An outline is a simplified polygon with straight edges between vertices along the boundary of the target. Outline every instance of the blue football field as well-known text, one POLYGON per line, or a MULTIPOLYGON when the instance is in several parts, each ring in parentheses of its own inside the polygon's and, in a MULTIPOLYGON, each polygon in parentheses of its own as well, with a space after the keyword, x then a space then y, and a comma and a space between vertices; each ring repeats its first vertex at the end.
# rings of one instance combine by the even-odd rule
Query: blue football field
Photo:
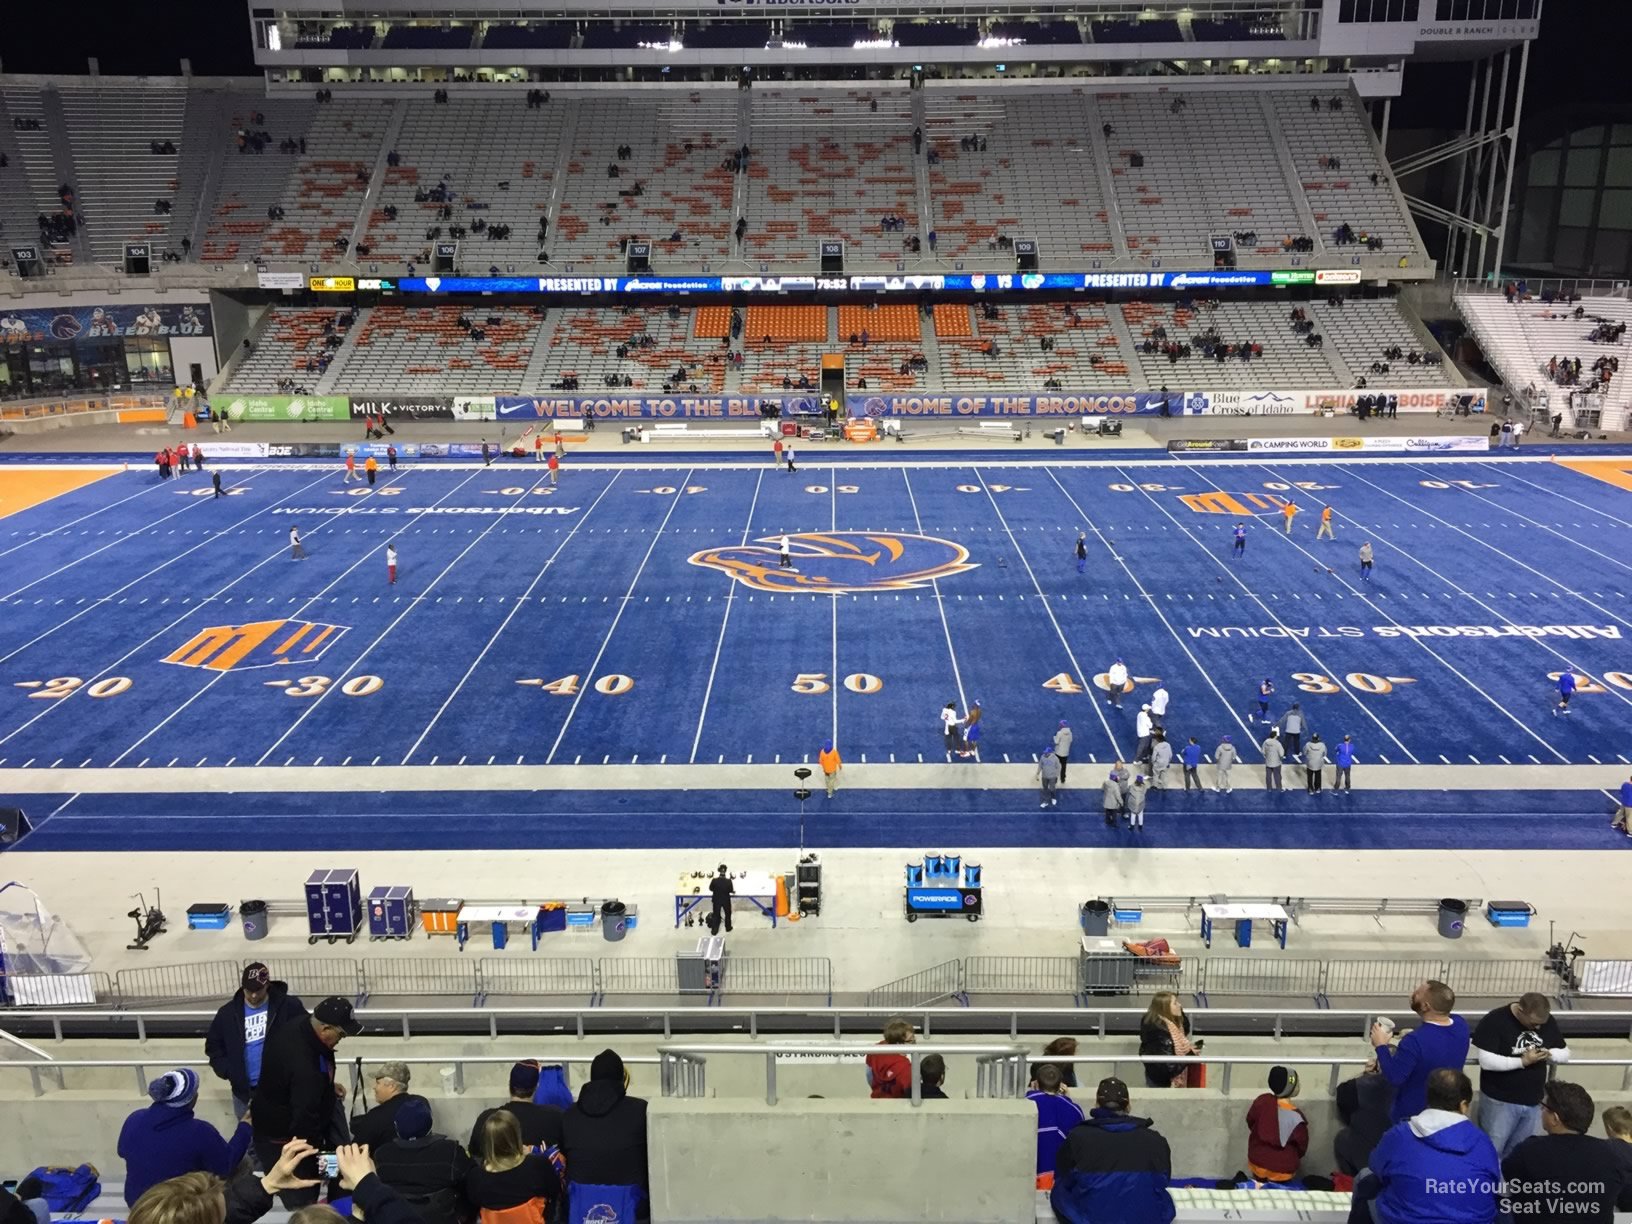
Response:
MULTIPOLYGON (((569 465, 556 489, 537 466, 413 468, 345 487, 337 470, 296 465, 229 468, 221 500, 195 475, 162 484, 149 469, 111 475, 0 520, 0 770, 344 765, 390 768, 411 765, 783 764, 811 760, 829 737, 851 763, 944 762, 939 709, 982 706, 981 762, 1031 762, 1063 718, 1074 728, 1073 767, 1131 756, 1137 707, 1159 684, 1170 691, 1169 729, 1211 750, 1225 733, 1258 762, 1258 684, 1273 682, 1272 717, 1297 700, 1327 741, 1351 734, 1364 764, 1618 764, 1632 754, 1632 459, 1538 460, 997 462, 814 463, 795 473, 742 463, 569 465), (1119 657, 1133 678, 1119 708, 1109 704, 1103 676, 1119 657), (1557 675, 1579 677, 1569 715, 1555 714, 1557 675), (1362 582, 1356 551, 1365 540, 1376 549, 1375 577, 1362 582), (1333 506, 1336 540, 1316 540, 1320 505, 1333 506), (1290 499, 1303 510, 1285 535, 1280 508, 1290 499), (307 559, 290 559, 290 527, 302 533, 307 559), (398 581, 388 583, 386 544, 399 553, 398 581), (1245 555, 1231 555, 1235 524, 1246 526, 1245 555), (779 565, 778 538, 787 535, 791 566, 779 565)), ((638 835, 586 819, 580 844, 688 844, 690 809, 667 820, 659 803, 638 835)), ((920 795, 896 805, 913 820, 933 820, 934 804, 920 795)), ((192 846, 216 845, 224 824, 188 825, 192 846)), ((404 844, 490 844, 480 838, 411 840, 404 844)), ((104 824, 119 825, 118 806, 103 796, 104 824)))

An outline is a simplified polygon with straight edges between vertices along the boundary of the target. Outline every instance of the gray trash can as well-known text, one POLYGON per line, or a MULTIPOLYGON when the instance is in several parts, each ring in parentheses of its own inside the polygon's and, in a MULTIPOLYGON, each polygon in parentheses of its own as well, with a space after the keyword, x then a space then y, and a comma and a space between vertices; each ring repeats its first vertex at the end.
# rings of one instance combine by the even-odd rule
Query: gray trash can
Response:
POLYGON ((624 940, 626 933, 626 905, 619 900, 608 900, 602 904, 600 911, 602 931, 604 940, 610 942, 618 942, 624 940))
POLYGON ((1082 904, 1080 914, 1082 929, 1085 935, 1103 937, 1108 935, 1111 910, 1108 902, 1098 899, 1091 899, 1082 904))
POLYGON ((260 900, 247 900, 240 905, 240 914, 246 941, 256 941, 266 938, 269 928, 267 902, 260 900))
POLYGON ((1440 900, 1438 910, 1438 933, 1445 938, 1452 939, 1460 938, 1463 932, 1468 907, 1464 900, 1447 898, 1440 900))

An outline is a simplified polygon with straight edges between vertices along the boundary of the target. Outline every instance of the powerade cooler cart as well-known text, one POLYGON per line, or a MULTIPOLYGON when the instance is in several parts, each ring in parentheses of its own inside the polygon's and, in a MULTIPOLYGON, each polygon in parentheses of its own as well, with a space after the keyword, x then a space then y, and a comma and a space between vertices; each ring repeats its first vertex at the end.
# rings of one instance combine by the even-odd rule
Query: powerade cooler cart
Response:
POLYGON ((983 913, 982 868, 976 864, 962 864, 961 857, 956 855, 926 854, 922 864, 906 865, 905 914, 908 923, 916 922, 919 917, 942 918, 963 917, 972 922, 979 921, 983 913))

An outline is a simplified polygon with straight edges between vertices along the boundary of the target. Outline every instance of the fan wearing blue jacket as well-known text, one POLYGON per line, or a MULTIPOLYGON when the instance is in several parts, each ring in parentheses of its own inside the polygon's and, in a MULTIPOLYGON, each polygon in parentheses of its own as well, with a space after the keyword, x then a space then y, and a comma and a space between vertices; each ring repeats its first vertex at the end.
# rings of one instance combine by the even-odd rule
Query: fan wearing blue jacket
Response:
POLYGON ((1072 1129, 1056 1154, 1054 1184, 1049 1197, 1055 1217, 1064 1224, 1171 1224, 1177 1214, 1168 1190, 1171 1174, 1171 1152, 1166 1139, 1154 1130, 1151 1120, 1130 1115, 1129 1089, 1122 1080, 1107 1077, 1096 1089, 1096 1104, 1085 1120, 1072 1129))
POLYGON ((186 1068, 167 1073, 148 1085, 152 1104, 127 1116, 118 1141, 118 1154, 126 1163, 124 1194, 127 1205, 132 1207, 147 1189, 161 1182, 193 1172, 207 1172, 222 1178, 230 1176, 248 1152, 252 1132, 248 1122, 239 1122, 230 1140, 224 1139, 214 1126, 193 1116, 200 1084, 196 1072, 186 1068))
POLYGON ((1427 1077, 1424 1110, 1388 1130, 1371 1155, 1370 1167, 1356 1178, 1354 1196, 1357 1215, 1370 1199, 1376 1224, 1494 1224, 1502 1178, 1501 1166, 1489 1137, 1468 1119, 1473 1090, 1470 1079, 1460 1070, 1440 1067, 1427 1077))
POLYGON ((1441 1067, 1460 1071, 1467 1061, 1470 1045, 1470 1032, 1464 1020, 1451 1014, 1455 1006, 1455 992, 1443 982, 1426 981, 1415 990, 1411 998, 1411 1008, 1420 1018, 1421 1024, 1401 1040, 1396 1049, 1389 1044, 1390 1031, 1377 1024, 1372 1025, 1370 1040, 1376 1051, 1379 1071, 1396 1089, 1391 1118, 1397 1122, 1413 1117, 1425 1108, 1426 1084, 1431 1073, 1441 1067))

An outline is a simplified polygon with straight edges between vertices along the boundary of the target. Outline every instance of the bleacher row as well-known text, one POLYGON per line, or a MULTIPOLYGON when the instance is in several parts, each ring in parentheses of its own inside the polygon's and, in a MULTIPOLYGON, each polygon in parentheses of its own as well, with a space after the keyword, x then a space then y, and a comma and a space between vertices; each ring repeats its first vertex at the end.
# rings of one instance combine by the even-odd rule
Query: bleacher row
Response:
POLYGON ((336 309, 272 307, 224 386, 229 393, 327 392, 354 389, 408 393, 540 392, 548 390, 728 393, 770 393, 819 384, 823 355, 843 354, 847 389, 855 391, 1046 389, 1120 391, 1166 385, 1228 390, 1267 387, 1341 388, 1363 377, 1393 387, 1456 385, 1461 379, 1452 365, 1384 359, 1387 349, 1439 356, 1437 346, 1392 298, 1303 303, 1322 345, 1314 346, 1293 329, 1289 304, 1264 302, 937 304, 927 316, 916 305, 748 306, 734 324, 730 307, 457 307, 379 306, 361 311, 358 325, 339 330, 336 309), (1225 346, 1256 346, 1249 359, 1208 357, 1201 347, 1214 334, 1225 346), (1189 346, 1187 354, 1164 354, 1158 328, 1168 344, 1189 346))
POLYGON ((80 232, 49 244, 53 261, 118 265, 126 242, 144 241, 182 261, 311 265, 346 260, 389 274, 429 260, 436 239, 458 238, 463 271, 536 272, 544 254, 553 268, 621 270, 628 239, 652 241, 655 271, 689 272, 726 263, 771 269, 813 266, 820 238, 843 238, 850 266, 1013 269, 1012 238, 1037 238, 1045 266, 1078 267, 1129 259, 1177 267, 1211 266, 1213 237, 1234 236, 1242 267, 1426 264, 1421 242, 1358 102, 1333 110, 1303 86, 1122 91, 1050 86, 979 93, 819 87, 616 95, 562 94, 536 104, 517 93, 465 94, 440 104, 425 98, 337 97, 330 102, 230 88, 112 83, 79 87, 0 86, 0 218, 13 240, 36 234, 38 216, 61 212, 60 187, 73 187, 80 232), (1381 246, 1338 240, 1342 225, 1381 246))
POLYGON ((1632 321, 1632 303, 1621 297, 1586 297, 1576 301, 1543 301, 1532 295, 1509 301, 1500 292, 1457 292, 1454 303, 1493 366, 1517 400, 1527 398, 1534 407, 1565 416, 1567 425, 1573 425, 1578 408, 1600 408, 1599 424, 1605 429, 1624 429, 1632 412, 1632 365, 1603 381, 1593 365, 1602 358, 1632 358, 1632 346, 1624 336, 1612 343, 1590 340, 1599 319, 1620 323, 1632 321), (1578 359, 1583 367, 1579 383, 1570 386, 1549 378, 1550 360, 1578 359), (1578 394, 1583 390, 1594 391, 1590 398, 1578 394), (1531 386, 1538 392, 1532 396, 1525 396, 1531 386))

